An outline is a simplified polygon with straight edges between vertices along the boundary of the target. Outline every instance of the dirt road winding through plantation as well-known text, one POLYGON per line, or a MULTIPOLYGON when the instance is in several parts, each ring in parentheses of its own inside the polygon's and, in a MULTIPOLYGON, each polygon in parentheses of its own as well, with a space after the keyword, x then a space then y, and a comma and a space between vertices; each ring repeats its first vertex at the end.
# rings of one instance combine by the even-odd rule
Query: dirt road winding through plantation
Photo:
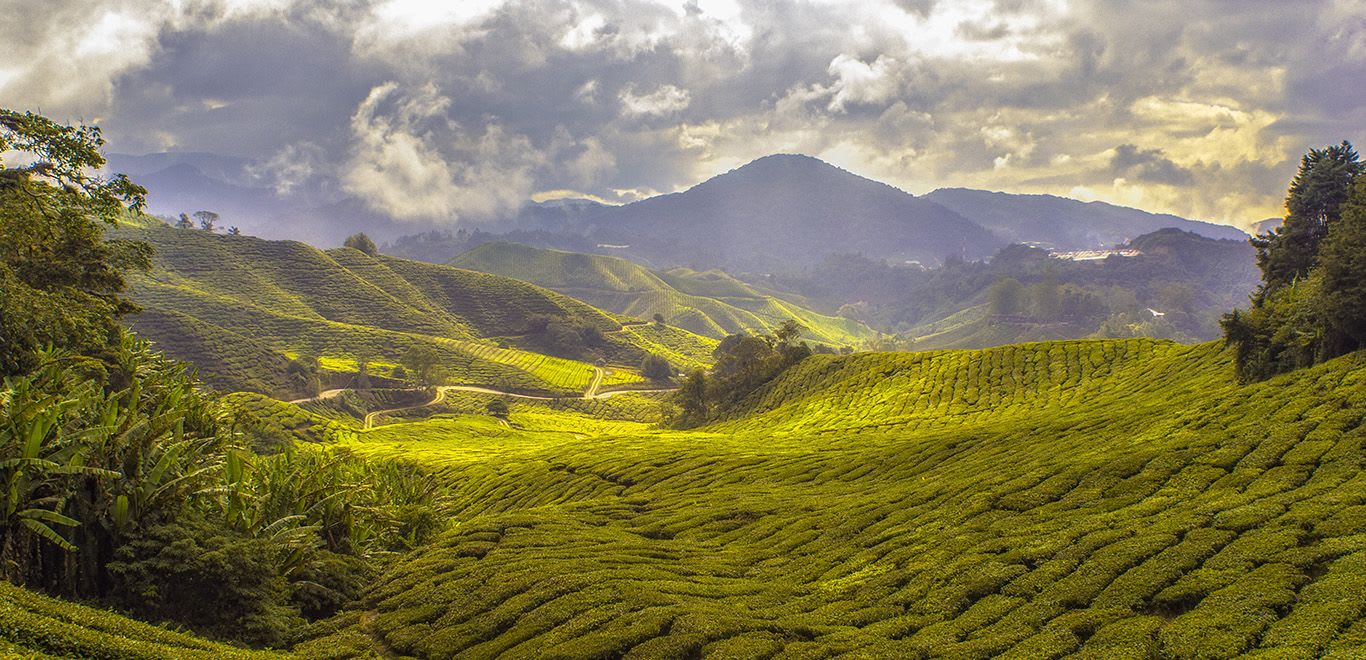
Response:
POLYGON ((641 394, 671 392, 678 388, 641 389, 631 390, 617 390, 606 392, 597 392, 605 373, 602 369, 595 367, 597 371, 595 379, 583 395, 554 397, 520 394, 482 387, 465 385, 437 386, 435 395, 430 402, 373 411, 365 415, 363 429, 368 431, 375 427, 374 420, 379 415, 406 410, 434 406, 444 401, 448 392, 457 391, 479 393, 518 399, 539 401, 574 400, 604 400, 617 395, 637 393, 641 394))

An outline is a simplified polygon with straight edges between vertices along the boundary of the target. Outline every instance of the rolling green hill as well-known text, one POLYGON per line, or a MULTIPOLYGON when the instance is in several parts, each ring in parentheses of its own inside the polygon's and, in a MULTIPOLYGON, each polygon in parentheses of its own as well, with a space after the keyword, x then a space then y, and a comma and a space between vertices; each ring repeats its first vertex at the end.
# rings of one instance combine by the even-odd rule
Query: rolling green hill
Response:
MULTIPOLYGON (((427 346, 438 352, 454 382, 486 385, 508 390, 567 393, 583 390, 594 378, 593 361, 634 367, 659 343, 672 347, 661 354, 682 369, 697 366, 709 359, 711 341, 691 334, 659 329, 626 329, 621 318, 564 295, 528 283, 489 274, 386 257, 375 258, 348 248, 321 251, 302 243, 146 226, 120 230, 119 235, 145 240, 157 248, 152 271, 133 277, 132 296, 146 310, 131 321, 136 329, 173 357, 194 363, 208 382, 224 390, 247 390, 293 398, 301 393, 286 377, 287 357, 308 354, 322 358, 323 368, 365 356, 374 361, 395 364, 412 346, 427 346)), ((339 387, 348 382, 347 374, 333 374, 326 382, 339 387)))
POLYGON ((915 348, 980 348, 1034 340, 1152 336, 1196 344, 1222 336, 1218 319, 1230 309, 1244 303, 1260 281, 1254 251, 1246 241, 1218 240, 1168 227, 1140 236, 1118 247, 1122 254, 1052 254, 1047 250, 1012 244, 984 262, 953 263, 932 270, 871 260, 857 254, 832 257, 803 277, 766 277, 764 285, 797 292, 824 307, 912 341, 915 348), (1011 309, 993 309, 994 288, 1003 283, 1016 285, 1016 293, 1003 306, 1011 309))
POLYGON ((753 395, 729 422, 691 432, 577 425, 571 412, 514 430, 460 415, 397 425, 357 437, 356 450, 439 465, 456 489, 460 525, 433 546, 391 566, 359 608, 295 652, 322 655, 375 645, 420 657, 832 657, 1083 657, 1088 658, 1361 657, 1366 643, 1366 474, 1363 470, 1366 355, 1358 354, 1256 385, 1236 385, 1227 352, 1212 344, 1189 346, 1151 340, 1041 342, 986 350, 811 357, 753 395))
POLYGON ((502 242, 486 243, 449 261, 454 266, 511 277, 544 286, 611 311, 647 320, 660 313, 669 324, 716 339, 741 331, 766 333, 788 318, 797 320, 805 327, 804 338, 832 346, 857 345, 877 334, 857 321, 821 314, 796 302, 765 293, 720 271, 699 272, 680 267, 657 273, 623 258, 552 250, 502 242))

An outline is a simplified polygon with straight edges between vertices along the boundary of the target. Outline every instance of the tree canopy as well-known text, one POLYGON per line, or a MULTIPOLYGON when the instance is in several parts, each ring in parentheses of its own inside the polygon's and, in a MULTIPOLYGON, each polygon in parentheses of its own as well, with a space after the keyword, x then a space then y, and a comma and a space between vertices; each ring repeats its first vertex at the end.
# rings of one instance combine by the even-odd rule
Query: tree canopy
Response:
POLYGON ((1287 213, 1281 226, 1268 233, 1255 237, 1251 242, 1257 250, 1257 263, 1263 274, 1263 285, 1258 294, 1259 298, 1308 275, 1309 271, 1317 265, 1320 244, 1341 215, 1341 210, 1348 197, 1353 181, 1361 174, 1363 167, 1358 155, 1349 142, 1345 141, 1340 144, 1311 150, 1302 157, 1299 169, 1289 187, 1285 204, 1287 213))
POLYGON ((730 335, 723 339, 712 352, 715 362, 710 372, 695 371, 684 380, 674 397, 674 404, 681 410, 674 424, 681 427, 696 426, 718 418, 748 395, 786 370, 812 354, 811 348, 800 340, 801 324, 790 319, 783 322, 769 334, 756 336, 744 333, 730 335))
POLYGON ((1287 194, 1287 215, 1282 227, 1252 239, 1264 279, 1248 310, 1236 310, 1222 319, 1226 341, 1236 347, 1238 376, 1245 381, 1257 380, 1336 357, 1366 346, 1366 178, 1360 177, 1363 167, 1349 142, 1314 150, 1305 155, 1287 194))
POLYGON ((373 257, 378 255, 378 249, 373 240, 364 233, 358 233, 352 235, 345 239, 343 246, 352 248, 373 257))
POLYGON ((16 152, 26 164, 11 166, 0 160, 0 375, 18 374, 37 366, 33 356, 42 345, 65 347, 84 355, 97 355, 117 341, 119 317, 137 308, 123 296, 125 270, 149 265, 151 248, 140 242, 104 239, 103 227, 115 224, 124 213, 140 211, 146 191, 119 174, 108 179, 88 173, 106 163, 99 151, 104 142, 97 127, 66 127, 38 115, 0 109, 0 153, 16 152))

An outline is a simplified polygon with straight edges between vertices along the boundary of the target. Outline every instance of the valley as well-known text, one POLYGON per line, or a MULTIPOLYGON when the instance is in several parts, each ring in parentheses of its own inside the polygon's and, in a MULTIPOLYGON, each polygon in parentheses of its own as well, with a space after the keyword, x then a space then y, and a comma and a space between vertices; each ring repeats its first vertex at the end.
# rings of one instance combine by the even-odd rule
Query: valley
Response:
MULTIPOLYGON (((120 175, 103 176, 100 131, 0 108, 0 154, 11 148, 49 159, 0 169, 0 656, 31 658, 596 658, 1354 658, 1366 656, 1366 172, 1349 142, 1309 151, 1289 189, 1282 225, 1247 242, 1235 228, 1067 198, 944 189, 920 197, 800 154, 767 155, 687 189, 615 206, 580 200, 530 203, 499 232, 415 233, 381 247, 363 232, 334 247, 220 231, 210 210, 168 219, 146 214, 146 191, 120 175)), ((445 105, 403 104, 413 123, 445 105)))

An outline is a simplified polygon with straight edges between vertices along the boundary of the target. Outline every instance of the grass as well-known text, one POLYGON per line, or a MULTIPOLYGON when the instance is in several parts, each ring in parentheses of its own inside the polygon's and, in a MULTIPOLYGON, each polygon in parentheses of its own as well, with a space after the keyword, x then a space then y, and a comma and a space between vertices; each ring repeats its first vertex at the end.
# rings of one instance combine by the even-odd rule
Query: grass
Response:
MULTIPOLYGON (((355 449, 376 458, 401 457, 441 468, 460 503, 459 526, 435 545, 392 566, 360 607, 374 617, 364 633, 399 653, 419 656, 600 657, 718 656, 997 657, 1359 657, 1366 649, 1366 477, 1362 465, 1366 355, 1359 354, 1250 387, 1233 383, 1228 355, 1216 346, 1128 340, 1053 342, 985 350, 813 357, 754 395, 745 413, 705 430, 681 432, 596 424, 577 412, 513 406, 513 430, 490 418, 461 414, 390 426, 359 436, 355 449)), ((327 649, 333 638, 322 636, 295 649, 305 655, 327 649)), ((361 632, 342 626, 335 641, 361 632)))
POLYGON ((537 248, 511 243, 487 243, 452 259, 452 265, 529 281, 580 299, 604 309, 642 319, 651 319, 656 313, 664 316, 670 324, 689 332, 715 339, 743 331, 761 334, 770 332, 786 319, 797 319, 805 328, 804 337, 814 342, 834 346, 857 345, 877 334, 857 321, 819 313, 797 302, 760 291, 720 271, 699 272, 680 268, 656 272, 622 258, 537 248))

